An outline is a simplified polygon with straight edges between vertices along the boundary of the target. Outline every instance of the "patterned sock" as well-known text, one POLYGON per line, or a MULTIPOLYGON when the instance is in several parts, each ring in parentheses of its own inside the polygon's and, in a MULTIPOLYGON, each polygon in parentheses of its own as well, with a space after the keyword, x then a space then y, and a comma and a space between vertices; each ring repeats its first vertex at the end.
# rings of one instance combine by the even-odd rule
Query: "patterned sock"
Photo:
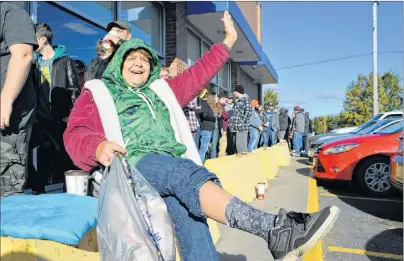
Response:
POLYGON ((256 209, 250 206, 243 202, 237 197, 233 197, 229 203, 226 207, 225 214, 226 221, 228 226, 259 236, 264 239, 268 242, 269 231, 274 228, 275 221, 277 216, 272 214, 267 213, 256 209))

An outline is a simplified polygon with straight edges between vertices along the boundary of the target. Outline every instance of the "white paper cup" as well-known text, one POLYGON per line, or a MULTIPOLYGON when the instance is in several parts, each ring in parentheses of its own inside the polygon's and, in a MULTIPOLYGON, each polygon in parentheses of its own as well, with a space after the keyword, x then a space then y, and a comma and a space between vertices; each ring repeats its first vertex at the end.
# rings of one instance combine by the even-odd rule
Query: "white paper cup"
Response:
POLYGON ((83 171, 79 170, 71 170, 66 172, 65 173, 66 187, 67 193, 72 194, 83 196, 87 195, 88 186, 89 174, 83 171))
POLYGON ((259 200, 263 200, 265 196, 265 183, 258 183, 257 186, 258 198, 259 200))

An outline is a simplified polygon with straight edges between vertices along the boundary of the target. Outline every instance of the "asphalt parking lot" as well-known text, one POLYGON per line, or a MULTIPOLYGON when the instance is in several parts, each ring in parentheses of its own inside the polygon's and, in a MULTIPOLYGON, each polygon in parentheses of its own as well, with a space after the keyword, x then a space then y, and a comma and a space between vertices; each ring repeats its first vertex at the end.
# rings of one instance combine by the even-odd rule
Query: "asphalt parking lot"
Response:
MULTIPOLYGON (((322 241, 322 252, 323 260, 328 261, 352 260, 353 261, 376 261, 403 260, 403 199, 401 194, 397 193, 395 196, 386 198, 374 198, 368 197, 359 192, 355 187, 349 188, 348 184, 344 183, 335 183, 317 181, 317 190, 319 209, 331 205, 335 205, 339 207, 341 211, 340 217, 331 233, 322 241)), ((307 174, 311 173, 311 169, 307 164, 307 174)), ((301 159, 297 160, 304 165, 305 161, 301 159)))

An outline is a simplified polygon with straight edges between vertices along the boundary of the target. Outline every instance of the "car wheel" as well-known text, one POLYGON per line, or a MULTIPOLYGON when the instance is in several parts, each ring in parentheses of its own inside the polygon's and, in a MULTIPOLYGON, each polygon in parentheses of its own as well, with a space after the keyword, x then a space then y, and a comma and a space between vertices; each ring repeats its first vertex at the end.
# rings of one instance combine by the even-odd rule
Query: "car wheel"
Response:
POLYGON ((358 167, 356 175, 358 183, 360 187, 364 193, 370 196, 382 197, 392 195, 393 189, 390 184, 389 179, 390 166, 389 165, 389 158, 385 157, 378 156, 369 158, 363 161, 359 167, 358 167))

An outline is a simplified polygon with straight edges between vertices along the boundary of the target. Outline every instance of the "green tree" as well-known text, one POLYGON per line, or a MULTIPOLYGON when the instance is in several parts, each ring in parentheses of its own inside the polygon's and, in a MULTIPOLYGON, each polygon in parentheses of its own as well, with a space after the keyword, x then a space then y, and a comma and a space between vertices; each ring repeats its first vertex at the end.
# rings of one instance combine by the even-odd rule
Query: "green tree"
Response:
POLYGON ((328 131, 338 128, 340 128, 340 116, 338 115, 329 115, 328 118, 327 123, 328 131))
POLYGON ((327 125, 328 120, 328 116, 322 116, 314 118, 313 123, 313 128, 316 135, 319 134, 323 134, 328 132, 328 123, 327 125))
POLYGON ((265 92, 264 97, 264 103, 273 103, 275 108, 277 108, 279 103, 278 93, 275 91, 271 89, 269 89, 265 92))
MULTIPOLYGON (((373 115, 373 75, 369 74, 368 76, 359 75, 356 81, 350 83, 347 89, 344 102, 344 111, 341 113, 340 126, 358 126, 369 120, 373 115)), ((401 109, 403 102, 402 87, 400 87, 400 81, 399 76, 391 72, 388 72, 378 76, 379 112, 385 112, 397 109, 401 109)))

